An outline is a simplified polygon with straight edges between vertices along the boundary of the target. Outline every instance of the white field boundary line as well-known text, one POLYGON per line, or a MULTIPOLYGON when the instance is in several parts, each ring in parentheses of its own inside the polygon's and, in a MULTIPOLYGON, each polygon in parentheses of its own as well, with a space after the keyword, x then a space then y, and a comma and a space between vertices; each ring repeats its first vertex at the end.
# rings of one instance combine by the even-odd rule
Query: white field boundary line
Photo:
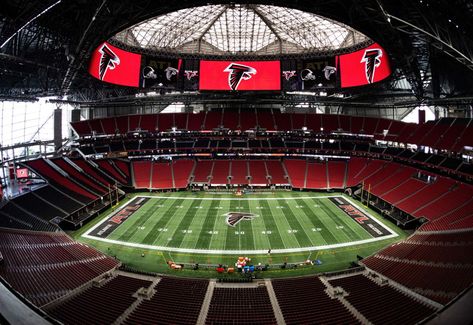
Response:
MULTIPOLYGON (((267 254, 267 250, 216 250, 200 249, 180 248, 141 244, 109 239, 88 235, 94 230, 109 219, 117 211, 113 211, 100 222, 91 228, 81 236, 85 238, 113 244, 150 250, 199 254, 222 255, 233 255, 244 254, 248 255, 263 254, 267 254)), ((351 242, 317 246, 293 248, 279 249, 272 249, 271 252, 275 254, 278 253, 292 253, 323 250, 359 245, 383 240, 391 238, 398 237, 398 234, 394 232, 364 210, 362 211, 384 228, 390 232, 390 235, 351 242)), ((126 206, 132 201, 140 197, 163 198, 179 198, 177 197, 138 196, 129 200, 122 206, 126 206)), ((288 198, 286 199, 315 198, 324 198, 335 197, 333 196, 327 196, 323 197, 308 197, 288 198)), ((346 197, 346 199, 359 209, 359 207, 352 201, 346 197)), ((276 198, 259 198, 260 199, 268 200, 271 199, 276 200, 276 198)), ((233 200, 233 198, 228 198, 229 200, 233 200)), ((196 198, 188 198, 192 200, 196 198)), ((285 198, 277 198, 279 200, 285 198)), ((342 197, 339 194, 337 197, 342 197)))

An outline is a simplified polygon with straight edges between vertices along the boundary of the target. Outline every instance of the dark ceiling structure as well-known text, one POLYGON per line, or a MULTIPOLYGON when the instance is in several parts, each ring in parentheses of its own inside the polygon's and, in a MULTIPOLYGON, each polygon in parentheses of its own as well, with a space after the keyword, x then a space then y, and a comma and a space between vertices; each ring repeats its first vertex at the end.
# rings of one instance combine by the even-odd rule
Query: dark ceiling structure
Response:
MULTIPOLYGON (((401 105, 425 103, 470 108, 473 100, 473 4, 467 0, 402 0, 398 1, 378 0, 306 0, 286 1, 274 0, 256 2, 260 4, 288 7, 319 15, 347 25, 380 43, 391 56, 394 73, 388 82, 367 88, 346 90, 344 103, 373 104, 397 101, 401 105)), ((49 0, 45 1, 3 0, 0 10, 0 97, 26 99, 41 96, 62 96, 69 101, 84 102, 100 102, 134 95, 136 89, 110 86, 96 81, 87 74, 87 66, 92 50, 101 42, 110 38, 126 28, 153 17, 186 8, 212 4, 231 3, 226 1, 205 1, 119 0, 49 0)))

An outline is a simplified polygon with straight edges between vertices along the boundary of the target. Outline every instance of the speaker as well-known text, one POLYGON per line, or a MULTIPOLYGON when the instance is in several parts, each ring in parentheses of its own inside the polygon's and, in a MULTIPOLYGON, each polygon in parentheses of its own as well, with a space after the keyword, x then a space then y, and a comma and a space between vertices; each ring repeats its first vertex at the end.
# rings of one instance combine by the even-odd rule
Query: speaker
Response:
POLYGON ((81 111, 80 109, 75 109, 71 111, 71 122, 78 122, 80 121, 81 111))
POLYGON ((55 150, 58 151, 62 146, 62 110, 58 108, 54 110, 54 140, 55 150))

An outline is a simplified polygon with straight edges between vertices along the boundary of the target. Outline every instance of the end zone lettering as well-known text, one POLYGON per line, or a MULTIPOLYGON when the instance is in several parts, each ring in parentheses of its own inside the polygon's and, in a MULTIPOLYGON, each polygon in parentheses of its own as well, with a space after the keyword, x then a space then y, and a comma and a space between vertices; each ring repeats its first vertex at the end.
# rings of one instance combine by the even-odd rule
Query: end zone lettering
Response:
POLYGON ((123 220, 127 218, 133 213, 141 206, 138 205, 136 206, 128 206, 121 210, 115 215, 110 219, 110 222, 113 222, 118 224, 122 223, 123 220))
POLYGON ((109 217, 102 225, 90 233, 95 236, 105 238, 115 230, 120 225, 127 219, 131 216, 150 199, 137 197, 131 201, 124 207, 109 217))
POLYGON ((372 219, 372 217, 366 214, 353 205, 343 197, 334 197, 330 198, 331 203, 332 202, 346 214, 354 220, 363 228, 374 237, 380 237, 384 236, 389 235, 389 231, 383 228, 372 219))
POLYGON ((343 205, 339 205, 340 208, 345 211, 348 215, 353 216, 357 216, 364 217, 366 218, 365 220, 369 219, 365 217, 365 215, 353 206, 352 205, 348 205, 344 204, 343 205))

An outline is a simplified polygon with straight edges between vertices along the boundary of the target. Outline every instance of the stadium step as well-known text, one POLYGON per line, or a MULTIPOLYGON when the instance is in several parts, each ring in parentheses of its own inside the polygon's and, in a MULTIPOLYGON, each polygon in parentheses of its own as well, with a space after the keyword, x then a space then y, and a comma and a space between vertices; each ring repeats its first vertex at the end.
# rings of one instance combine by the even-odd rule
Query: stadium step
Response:
POLYGON ((194 160, 192 169, 189 175, 188 184, 189 184, 194 181, 195 175, 195 170, 197 165, 197 161, 195 160, 194 160))
POLYGON ((398 201, 393 204, 396 206, 397 206, 401 203, 409 199, 420 192, 427 188, 429 185, 430 184, 425 184, 423 187, 407 196, 398 201))
POLYGON ((309 167, 309 165, 306 159, 305 163, 305 167, 304 178, 303 188, 307 188, 307 178, 309 167))
POLYGON ((127 175, 125 175, 125 173, 117 166, 113 160, 108 160, 108 161, 112 166, 118 174, 120 174, 125 180, 127 179, 127 175))
POLYGON ((353 316, 363 324, 373 324, 363 315, 346 299, 345 299, 343 295, 338 295, 334 296, 330 293, 333 293, 335 289, 334 288, 327 279, 323 276, 322 275, 319 279, 325 286, 326 288, 325 293, 333 299, 337 299, 353 316))
POLYGON ((419 211, 420 211, 426 207, 430 205, 435 203, 440 200, 450 192, 448 191, 446 191, 446 192, 436 198, 431 201, 430 201, 413 211, 412 212, 411 214, 414 216, 419 211))
POLYGON ((196 324, 201 325, 205 324, 213 294, 215 288, 216 280, 212 278, 209 283, 205 297, 202 304, 198 319, 197 320, 196 324))
POLYGON ((175 163, 173 162, 171 162, 171 170, 172 184, 173 188, 176 188, 174 173, 174 167, 175 163))
POLYGON ((212 160, 212 164, 211 168, 210 173, 207 177, 208 179, 208 183, 210 183, 213 177, 213 172, 215 164, 214 160, 213 162, 212 160))
POLYGON ((328 162, 326 159, 324 163, 325 164, 325 168, 326 180, 326 188, 329 189, 330 187, 329 173, 328 166, 328 162))
MULTIPOLYGON (((117 325, 125 323, 126 319, 142 302, 144 299, 148 299, 151 298, 155 293, 154 289, 161 279, 162 278, 157 278, 159 279, 154 280, 148 289, 152 291, 152 293, 149 297, 149 298, 145 298, 144 296, 135 293, 133 296, 137 298, 116 320, 111 324, 113 325, 117 325)), ((130 275, 125 275, 128 276, 130 275)))
POLYGON ((153 187, 153 168, 154 170, 153 166, 154 162, 153 161, 150 165, 149 180, 149 187, 148 187, 150 190, 150 192, 153 187))
POLYGON ((52 224, 51 224, 45 220, 38 217, 25 209, 21 206, 17 204, 13 201, 10 201, 10 203, 20 210, 27 214, 29 216, 43 224, 48 226, 51 227, 52 227, 52 224))
POLYGON ((347 187, 348 171, 348 165, 349 167, 348 159, 345 163, 345 171, 343 181, 343 188, 345 189, 347 187))
POLYGON ((282 325, 286 323, 285 322, 284 317, 278 302, 271 280, 267 279, 266 278, 265 283, 267 290, 271 303, 273 310, 274 315, 276 319, 278 325, 282 325))
POLYGON ((33 191, 34 192, 31 192, 33 196, 34 196, 45 203, 46 204, 53 206, 53 207, 62 212, 67 216, 69 215, 69 212, 66 211, 62 209, 56 205, 47 200, 42 197, 38 195, 33 191))
POLYGON ((283 161, 281 161, 281 164, 284 171, 285 176, 289 184, 292 186, 292 184, 289 174, 285 165, 283 161))

